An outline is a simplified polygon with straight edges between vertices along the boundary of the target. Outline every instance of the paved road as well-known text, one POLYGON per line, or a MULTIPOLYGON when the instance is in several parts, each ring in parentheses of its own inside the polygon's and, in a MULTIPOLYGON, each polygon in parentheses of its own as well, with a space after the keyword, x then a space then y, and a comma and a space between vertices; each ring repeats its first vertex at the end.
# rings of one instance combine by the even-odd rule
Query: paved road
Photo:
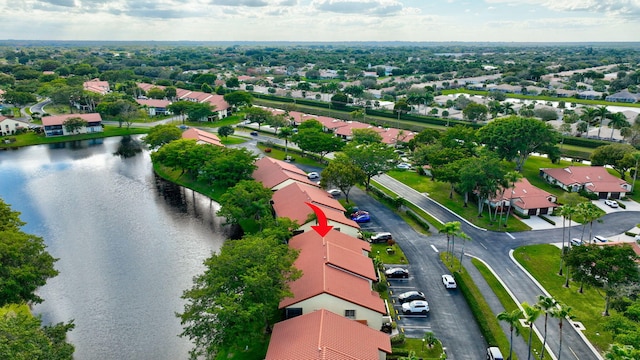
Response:
POLYGON ((389 231, 402 249, 410 265, 410 273, 420 275, 413 275, 412 283, 416 285, 417 289, 424 291, 430 306, 430 311, 428 323, 437 338, 441 340, 447 349, 448 358, 456 360, 477 359, 483 359, 486 343, 475 321, 470 321, 473 316, 462 294, 457 290, 446 290, 442 284, 440 276, 448 272, 431 246, 442 246, 447 240, 442 236, 428 236, 418 233, 401 218, 385 206, 373 199, 361 190, 354 187, 350 193, 350 200, 354 201, 360 208, 367 209, 372 215, 372 223, 362 226, 373 231, 389 231))
MULTIPOLYGON (((523 271, 512 260, 509 255, 511 250, 523 245, 560 242, 562 237, 562 229, 539 230, 510 234, 487 231, 478 228, 468 223, 423 194, 414 190, 386 175, 380 175, 375 180, 443 222, 454 221, 461 221, 463 231, 474 240, 466 245, 465 253, 482 259, 489 265, 504 282, 509 290, 514 294, 518 303, 526 302, 533 304, 537 302, 537 297, 543 293, 542 289, 523 271)), ((585 360, 590 359, 601 359, 583 339, 575 328, 571 326, 564 326, 563 337, 563 359, 585 360)), ((602 223, 594 223, 593 228, 594 233, 610 236, 634 227, 640 217, 640 212, 634 211, 627 211, 608 214, 602 218, 602 223)), ((555 354, 559 346, 559 331, 556 325, 548 326, 548 333, 547 342, 555 354)), ((414 247, 418 259, 431 256, 432 250, 424 247, 414 247)), ((538 329, 543 329, 544 320, 540 319, 535 324, 538 329)), ((577 233, 582 231, 582 226, 575 226, 571 229, 577 233)), ((480 289, 484 292, 491 292, 489 288, 480 289)), ((441 250, 446 246, 440 245, 441 250)))

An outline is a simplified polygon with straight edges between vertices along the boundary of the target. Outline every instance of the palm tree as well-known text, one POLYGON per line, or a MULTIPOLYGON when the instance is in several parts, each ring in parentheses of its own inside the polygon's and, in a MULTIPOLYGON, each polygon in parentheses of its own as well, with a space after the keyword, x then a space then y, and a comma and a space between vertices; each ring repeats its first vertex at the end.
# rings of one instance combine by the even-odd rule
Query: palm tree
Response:
POLYGON ((570 239, 571 220, 573 215, 576 211, 575 207, 568 204, 566 204, 559 207, 557 211, 558 214, 563 217, 563 231, 561 253, 561 262, 559 271, 558 275, 563 276, 563 271, 565 248, 565 239, 566 219, 569 219, 569 237, 570 239))
POLYGON ((440 232, 446 234, 447 238, 447 261, 449 261, 449 255, 453 253, 455 243, 455 236, 459 236, 462 233, 461 228, 461 223, 459 221, 455 221, 451 222, 446 222, 440 232), (449 247, 451 243, 451 248, 449 247))
POLYGON ((602 212, 596 205, 589 201, 583 202, 577 205, 577 209, 578 213, 582 216, 584 220, 583 225, 583 229, 581 239, 582 241, 584 237, 584 232, 586 228, 586 224, 589 223, 589 238, 592 242, 592 228, 593 222, 602 216, 602 212))
POLYGON ((624 114, 620 112, 616 112, 618 113, 613 113, 609 122, 608 125, 611 129, 611 132, 610 139, 613 140, 613 136, 614 132, 615 129, 619 129, 630 126, 630 124, 624 114))
POLYGON ((586 133, 588 138, 589 128, 589 126, 593 125, 594 120, 597 116, 597 112, 596 108, 588 107, 583 108, 583 109, 581 117, 587 125, 586 133))
POLYGON ((527 360, 531 360, 531 355, 532 339, 534 322, 535 322, 541 313, 541 310, 534 306, 529 305, 527 302, 522 303, 522 307, 524 311, 526 321, 529 325, 528 353, 527 360))
POLYGON ((511 360, 512 356, 513 342, 513 334, 515 329, 516 336, 520 336, 520 329, 516 326, 521 318, 523 314, 522 310, 516 309, 511 312, 507 312, 505 311, 498 314, 497 317, 498 320, 503 321, 509 324, 510 330, 510 342, 509 355, 508 359, 511 360))
POLYGON ((504 105, 504 114, 508 115, 515 114, 515 111, 513 107, 514 106, 513 103, 509 102, 504 102, 503 107, 504 105))
POLYGON ((559 331, 560 331, 559 338, 559 347, 557 360, 561 360, 562 350, 562 342, 563 338, 562 334, 563 326, 563 321, 565 318, 569 320, 573 319, 574 317, 571 312, 573 311, 571 307, 561 303, 559 303, 559 306, 552 309, 551 316, 558 319, 559 331))
POLYGON ((278 133, 277 135, 279 138, 283 138, 285 141, 285 159, 287 159, 288 151, 288 142, 290 138, 294 133, 292 128, 290 127, 282 127, 278 133))
MULTIPOLYGON (((505 178, 508 182, 509 186, 508 185, 509 191, 509 201, 507 214, 505 220, 505 227, 506 227, 512 204, 513 192, 514 187, 515 189, 515 185, 523 176, 520 172, 514 171, 513 171, 506 173, 505 178)), ((500 221, 499 224, 500 226, 500 221)))
POLYGON ((464 252, 464 248, 466 241, 471 241, 471 239, 466 233, 462 232, 460 232, 459 236, 463 241, 462 250, 461 248, 460 263, 459 269, 461 272, 462 268, 463 256, 464 252))
POLYGON ((603 121, 606 116, 610 114, 610 113, 606 106, 601 106, 596 109, 596 115, 599 119, 599 127, 597 137, 600 138, 600 132, 602 128, 603 121))
POLYGON ((538 303, 534 306, 544 313, 545 318, 544 325, 544 330, 543 341, 541 350, 540 355, 540 359, 542 360, 544 356, 544 352, 546 343, 547 333, 547 326, 548 316, 551 312, 557 305, 557 301, 550 297, 543 295, 538 296, 538 303))

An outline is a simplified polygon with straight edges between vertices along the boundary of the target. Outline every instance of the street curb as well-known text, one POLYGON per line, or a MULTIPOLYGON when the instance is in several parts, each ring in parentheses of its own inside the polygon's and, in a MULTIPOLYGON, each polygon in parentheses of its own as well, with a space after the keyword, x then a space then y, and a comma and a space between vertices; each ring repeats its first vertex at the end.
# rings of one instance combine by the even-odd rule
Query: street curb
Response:
MULTIPOLYGON (((506 285, 502 279, 498 275, 485 261, 478 257, 471 255, 467 254, 468 256, 476 259, 484 264, 498 281, 518 307, 524 314, 524 309, 521 304, 512 292, 506 285)), ((553 360, 557 360, 556 356, 553 352, 548 343, 546 343, 545 348, 553 360)), ((541 342, 543 341, 543 337, 535 324, 534 323, 533 329, 536 335, 541 342)), ((513 252, 513 250, 510 251, 513 252)))
MULTIPOLYGON (((509 253, 510 258, 520 270, 524 272, 526 276, 530 278, 536 285, 544 294, 544 295, 548 297, 552 297, 544 287, 517 261, 513 255, 514 251, 512 248, 509 253)), ((604 359, 582 332, 578 330, 575 326, 571 326, 583 340, 596 357, 600 360, 604 360, 604 359)), ((567 320, 571 325, 571 322, 568 318, 567 320)))
MULTIPOLYGON (((443 205, 428 196, 421 193, 417 193, 419 194, 428 198, 428 199, 453 215, 470 226, 475 228, 475 229, 483 231, 487 231, 487 229, 479 227, 476 225, 461 217, 457 214, 443 205)), ((443 222, 428 211, 414 203, 410 201, 405 198, 402 198, 406 201, 419 208, 423 211, 428 214, 433 218, 437 220, 441 224, 445 225, 443 222)), ((390 191, 394 192, 383 184, 378 181, 376 181, 377 184, 385 188, 390 191)), ((391 177, 387 175, 387 176, 394 181, 398 181, 391 177)), ((395 191, 394 193, 399 196, 395 191)), ((414 191, 416 190, 409 188, 414 191)), ((405 185, 400 182, 402 185, 405 185)))

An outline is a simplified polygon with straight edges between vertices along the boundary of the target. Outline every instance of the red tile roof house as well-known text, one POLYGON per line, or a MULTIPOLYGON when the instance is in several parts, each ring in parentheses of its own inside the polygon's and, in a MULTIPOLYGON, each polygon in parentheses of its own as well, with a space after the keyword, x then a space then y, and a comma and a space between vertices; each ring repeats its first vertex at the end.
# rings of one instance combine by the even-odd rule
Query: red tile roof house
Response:
POLYGON ((320 243, 305 247, 302 241, 294 243, 301 247, 300 253, 293 265, 304 273, 302 277, 289 284, 293 297, 286 298, 281 301, 279 308, 285 310, 285 317, 290 318, 312 312, 321 309, 325 309, 344 317, 360 321, 375 330, 381 330, 383 323, 389 322, 388 314, 386 305, 377 292, 372 290, 372 280, 370 275, 362 275, 373 272, 373 264, 371 260, 363 255, 343 248, 330 242, 323 242, 319 235, 315 240, 320 243), (328 250, 320 251, 316 250, 321 246, 327 246, 328 250), (360 262, 355 259, 365 259, 360 262))
POLYGON ((317 221, 313 216, 314 212, 305 202, 311 203, 319 207, 325 213, 329 225, 333 226, 337 230, 356 238, 360 230, 360 226, 355 222, 347 218, 344 214, 345 208, 336 200, 324 190, 316 187, 294 182, 274 192, 272 199, 273 208, 277 217, 286 217, 297 222, 300 226, 298 230, 307 231, 313 231, 311 226, 317 225, 317 221))
POLYGON ((276 191, 294 182, 305 184, 310 186, 319 187, 316 183, 308 179, 307 174, 302 170, 292 164, 265 156, 255 162, 256 168, 253 173, 252 176, 255 180, 262 183, 264 187, 276 191))
POLYGON ((164 115, 171 113, 166 109, 172 102, 168 100, 152 99, 136 99, 136 102, 144 108, 145 108, 149 116, 164 115))
POLYGON ((217 136, 218 135, 194 128, 189 128, 182 133, 182 139, 195 139, 197 144, 209 144, 222 147, 225 147, 217 136))
MULTIPOLYGON (((176 91, 176 98, 183 101, 189 101, 202 103, 207 102, 211 104, 219 120, 231 115, 231 107, 224 99, 222 95, 213 94, 177 88, 176 91)), ((165 90, 166 86, 157 85, 146 83, 137 83, 138 87, 143 90, 147 91, 154 87, 165 90)))
POLYGON ((573 166, 564 168, 550 168, 540 169, 540 175, 549 183, 559 186, 566 191, 573 192, 577 192, 583 189, 588 192, 597 194, 599 199, 604 199, 609 198, 614 199, 618 199, 622 197, 631 190, 631 185, 624 181, 608 173, 604 167, 598 166, 573 166))
POLYGON ((72 135, 74 134, 67 132, 64 126, 64 121, 70 118, 80 118, 88 122, 87 126, 80 129, 75 133, 86 133, 103 132, 102 119, 99 113, 88 113, 86 114, 68 114, 42 117, 42 124, 47 137, 55 136, 72 135))
POLYGON ((347 319, 324 309, 320 309, 304 315, 275 324, 265 359, 270 360, 309 360, 338 359, 349 360, 353 359, 370 360, 384 360, 392 351, 389 335, 372 329, 355 321, 347 319))
POLYGON ((522 215, 538 215, 551 214, 558 205, 555 203, 557 199, 554 195, 534 186, 524 177, 516 183, 514 187, 506 190, 504 195, 500 194, 489 201, 490 206, 495 209, 496 206, 507 208, 511 199, 511 207, 515 213, 522 215))
POLYGON ((96 78, 89 81, 84 82, 83 85, 83 89, 87 91, 89 91, 103 95, 104 95, 110 92, 110 86, 108 81, 101 81, 100 79, 96 78))

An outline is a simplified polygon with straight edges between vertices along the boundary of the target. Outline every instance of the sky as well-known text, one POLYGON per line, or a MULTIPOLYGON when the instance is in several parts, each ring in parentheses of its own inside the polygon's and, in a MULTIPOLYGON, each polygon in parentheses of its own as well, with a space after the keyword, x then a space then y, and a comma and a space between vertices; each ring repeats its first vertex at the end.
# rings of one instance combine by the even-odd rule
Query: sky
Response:
POLYGON ((348 41, 483 42, 640 42, 640 0, 0 0, 0 39, 33 40, 122 40, 185 41, 305 41, 335 42, 348 41))

